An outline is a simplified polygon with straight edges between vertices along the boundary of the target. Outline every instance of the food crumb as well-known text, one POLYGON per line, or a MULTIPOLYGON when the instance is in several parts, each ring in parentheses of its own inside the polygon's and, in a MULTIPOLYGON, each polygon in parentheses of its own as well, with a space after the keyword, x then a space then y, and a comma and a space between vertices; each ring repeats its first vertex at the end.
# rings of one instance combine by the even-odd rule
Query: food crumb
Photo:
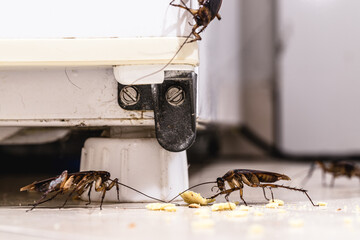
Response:
POLYGON ((228 202, 226 203, 222 203, 214 204, 211 206, 211 210, 213 211, 217 211, 232 210, 236 209, 236 207, 235 203, 228 202))
POLYGON ((351 224, 353 222, 352 218, 347 217, 343 219, 344 221, 344 223, 349 224, 351 224))
POLYGON ((284 206, 284 201, 279 199, 274 199, 272 200, 273 199, 269 200, 269 203, 277 203, 279 207, 280 206, 284 206))
POLYGON ((335 211, 341 211, 343 209, 339 208, 335 211))
POLYGON ((195 203, 198 204, 203 205, 207 205, 207 204, 215 201, 215 199, 207 199, 202 197, 201 194, 191 191, 186 191, 180 195, 186 203, 191 204, 195 203))
POLYGON ((157 211, 165 210, 166 211, 172 212, 176 211, 176 209, 175 204, 167 203, 149 203, 151 204, 147 204, 146 207, 148 210, 157 211))
POLYGON ((201 205, 196 203, 192 203, 191 205, 190 203, 188 207, 191 208, 200 208, 201 206, 201 205))
POLYGON ((299 228, 304 226, 304 221, 301 219, 291 219, 290 218, 289 223, 291 227, 299 228))
POLYGON ((327 207, 328 203, 324 202, 318 202, 317 205, 321 207, 327 207))
POLYGON ((210 218, 210 211, 206 209, 199 209, 195 211, 194 210, 194 214, 202 218, 210 218))
POLYGON ((263 233, 264 231, 264 229, 262 225, 255 224, 255 225, 250 226, 249 231, 250 234, 254 235, 258 235, 263 233))
POLYGON ((193 221, 191 224, 192 228, 195 229, 206 229, 213 228, 215 224, 214 225, 214 221, 210 219, 205 219, 207 220, 201 220, 193 221))
POLYGON ((174 206, 168 206, 164 207, 164 210, 168 212, 176 212, 177 210, 178 209, 174 206))
POLYGON ((128 226, 128 228, 132 229, 136 227, 136 224, 134 223, 130 223, 128 226))
POLYGON ((254 216, 262 216, 265 214, 263 212, 259 211, 255 211, 254 214, 254 216))
POLYGON ((271 203, 269 203, 264 206, 267 208, 274 208, 272 209, 278 208, 279 204, 275 202, 271 203))
POLYGON ((248 212, 244 211, 242 211, 236 210, 238 211, 233 211, 228 213, 227 216, 228 217, 246 217, 248 216, 248 212))
POLYGON ((244 205, 240 205, 239 210, 240 211, 249 211, 250 209, 250 207, 244 205))
POLYGON ((284 213, 288 212, 284 209, 278 209, 278 211, 276 212, 280 213, 284 213))

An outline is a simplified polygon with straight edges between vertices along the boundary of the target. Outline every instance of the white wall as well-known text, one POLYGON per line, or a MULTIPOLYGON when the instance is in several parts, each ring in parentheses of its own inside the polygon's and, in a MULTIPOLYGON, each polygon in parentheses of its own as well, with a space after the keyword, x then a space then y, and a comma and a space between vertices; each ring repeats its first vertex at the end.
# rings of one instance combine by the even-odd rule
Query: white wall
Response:
POLYGON ((290 1, 286 0, 279 0, 279 32, 283 45, 283 50, 279 64, 279 77, 281 104, 281 112, 280 119, 282 124, 280 145, 286 152, 301 154, 314 154, 329 153, 344 154, 359 153, 360 149, 360 35, 359 20, 360 1, 356 0, 319 0, 315 1, 305 0, 290 1))
POLYGON ((202 35, 203 40, 200 43, 199 91, 199 114, 201 118, 227 124, 239 124, 242 120, 242 113, 241 109, 242 105, 241 96, 241 20, 241 1, 237 0, 224 0, 220 12, 222 17, 221 21, 214 19, 202 35))
POLYGON ((263 140, 270 144, 274 143, 274 101, 273 97, 275 70, 274 62, 275 54, 274 50, 275 46, 274 19, 274 0, 243 0, 243 15, 242 19, 243 47, 242 55, 243 67, 243 107, 244 125, 263 140))

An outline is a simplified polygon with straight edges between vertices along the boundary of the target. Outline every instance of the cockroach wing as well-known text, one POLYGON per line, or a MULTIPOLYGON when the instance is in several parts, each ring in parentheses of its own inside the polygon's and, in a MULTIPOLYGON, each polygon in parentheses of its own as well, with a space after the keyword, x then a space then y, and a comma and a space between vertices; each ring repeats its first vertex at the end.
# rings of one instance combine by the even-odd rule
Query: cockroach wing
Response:
POLYGON ((208 7, 210 10, 213 17, 215 17, 218 13, 220 9, 222 4, 222 0, 208 0, 204 5, 208 7))
POLYGON ((257 178, 258 178, 260 182, 275 182, 281 180, 292 180, 286 175, 273 172, 259 170, 245 169, 235 169, 234 172, 238 174, 242 174, 247 175, 255 174, 257 178))

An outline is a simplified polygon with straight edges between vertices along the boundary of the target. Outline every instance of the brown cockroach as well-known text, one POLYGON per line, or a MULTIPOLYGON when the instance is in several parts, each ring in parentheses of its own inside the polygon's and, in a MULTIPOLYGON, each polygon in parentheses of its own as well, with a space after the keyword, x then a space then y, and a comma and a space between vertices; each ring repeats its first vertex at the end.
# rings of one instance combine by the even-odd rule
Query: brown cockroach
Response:
POLYGON ((316 165, 318 165, 322 170, 322 182, 323 186, 326 186, 326 173, 332 174, 332 178, 330 186, 334 188, 335 180, 337 177, 344 176, 350 178, 354 176, 359 177, 360 180, 360 167, 353 162, 345 160, 335 160, 330 162, 326 162, 318 160, 318 161, 313 162, 309 170, 308 174, 303 181, 303 185, 304 184, 310 179, 312 175, 316 165))
POLYGON ((110 173, 106 171, 84 171, 72 173, 69 174, 67 170, 64 170, 60 176, 47 179, 41 181, 37 181, 21 188, 20 191, 38 192, 42 193, 41 198, 33 204, 29 204, 33 206, 29 211, 33 210, 37 206, 46 202, 50 201, 60 194, 69 193, 64 203, 61 207, 64 207, 69 199, 74 193, 77 196, 81 196, 84 192, 88 190, 88 203, 85 205, 89 205, 91 202, 90 196, 92 187, 95 184, 94 188, 96 192, 102 192, 100 206, 100 211, 102 208, 103 202, 106 192, 110 190, 115 186, 117 191, 117 198, 119 201, 119 186, 123 186, 128 188, 156 201, 165 202, 161 200, 153 197, 152 197, 124 184, 120 183, 117 178, 113 179, 114 180, 110 179, 110 173), (52 193, 54 194, 46 199, 47 196, 52 193))
MULTIPOLYGON (((287 175, 271 172, 258 170, 244 169, 236 169, 230 170, 220 178, 219 176, 215 182, 207 182, 196 185, 184 191, 184 192, 188 190, 201 185, 215 183, 220 192, 209 198, 211 199, 215 198, 220 195, 225 194, 225 200, 229 201, 228 197, 233 191, 239 190, 241 199, 246 206, 247 204, 243 197, 243 193, 244 183, 250 187, 258 187, 262 188, 265 199, 269 200, 266 196, 265 192, 265 188, 270 189, 271 193, 272 201, 274 198, 272 188, 283 188, 296 191, 303 192, 309 199, 313 206, 319 206, 314 204, 307 192, 307 190, 302 189, 283 185, 273 184, 275 182, 282 180, 292 180, 287 175), (226 181, 231 188, 227 189, 226 190, 225 183, 226 181)), ((171 200, 171 201, 178 197, 177 196, 171 200)))
POLYGON ((199 9, 191 9, 185 4, 183 0, 180 0, 182 5, 172 3, 176 0, 172 0, 170 3, 171 6, 178 7, 186 10, 193 16, 195 23, 190 33, 185 39, 169 62, 160 69, 135 80, 131 85, 138 81, 158 73, 162 71, 172 63, 172 62, 187 42, 189 43, 202 40, 200 33, 204 31, 215 17, 219 20, 221 20, 221 16, 218 14, 222 4, 222 0, 198 0, 199 5, 199 9), (195 38, 189 41, 192 34, 195 38), (199 28, 202 28, 198 31, 195 31, 199 28))
POLYGON ((188 42, 192 42, 197 41, 202 39, 200 35, 200 33, 204 31, 212 20, 216 17, 219 20, 221 20, 221 16, 219 15, 219 11, 221 7, 222 3, 222 0, 198 0, 199 5, 199 9, 191 9, 187 7, 183 0, 181 0, 182 5, 172 3, 176 0, 172 0, 170 4, 172 6, 178 7, 184 9, 190 13, 193 17, 195 21, 195 25, 193 27, 191 32, 192 34, 195 38, 188 42), (196 30, 201 27, 201 29, 197 32, 196 30))

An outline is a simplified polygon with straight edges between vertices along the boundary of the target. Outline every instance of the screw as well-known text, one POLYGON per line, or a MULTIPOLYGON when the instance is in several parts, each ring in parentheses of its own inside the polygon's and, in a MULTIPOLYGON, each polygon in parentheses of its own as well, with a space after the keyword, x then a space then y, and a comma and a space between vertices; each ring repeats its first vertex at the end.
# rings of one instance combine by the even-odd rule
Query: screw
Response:
POLYGON ((168 89, 166 93, 166 99, 168 103, 174 106, 178 106, 182 104, 184 101, 185 97, 185 93, 181 87, 177 86, 173 86, 168 89))
POLYGON ((122 88, 120 92, 120 98, 121 102, 127 106, 135 105, 139 101, 140 97, 140 95, 138 91, 135 87, 131 86, 126 86, 122 88))

